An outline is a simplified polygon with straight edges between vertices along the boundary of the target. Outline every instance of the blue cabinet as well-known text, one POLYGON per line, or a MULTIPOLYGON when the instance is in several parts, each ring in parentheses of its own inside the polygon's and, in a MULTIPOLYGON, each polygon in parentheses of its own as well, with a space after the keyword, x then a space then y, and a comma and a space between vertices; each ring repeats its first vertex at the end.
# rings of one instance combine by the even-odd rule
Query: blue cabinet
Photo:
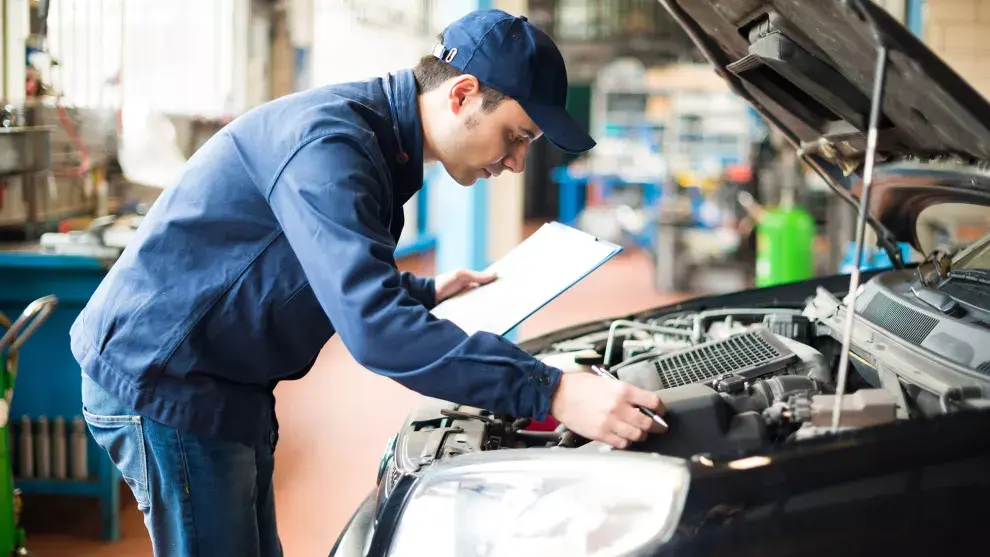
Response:
MULTIPOLYGON (((81 415, 81 372, 70 350, 69 331, 72 324, 106 274, 107 263, 89 257, 8 251, 0 253, 0 310, 13 321, 34 300, 50 295, 57 296, 58 305, 21 348, 10 416, 10 421, 16 430, 23 416, 29 417, 33 423, 42 415, 51 423, 59 416, 65 419, 67 432, 71 432, 72 419, 81 415)), ((88 478, 84 480, 66 479, 41 479, 20 477, 18 463, 19 435, 13 434, 15 484, 25 494, 47 494, 92 497, 101 499, 102 525, 101 538, 106 541, 115 541, 119 536, 118 518, 120 479, 119 473, 86 429, 87 445, 86 456, 88 478)))

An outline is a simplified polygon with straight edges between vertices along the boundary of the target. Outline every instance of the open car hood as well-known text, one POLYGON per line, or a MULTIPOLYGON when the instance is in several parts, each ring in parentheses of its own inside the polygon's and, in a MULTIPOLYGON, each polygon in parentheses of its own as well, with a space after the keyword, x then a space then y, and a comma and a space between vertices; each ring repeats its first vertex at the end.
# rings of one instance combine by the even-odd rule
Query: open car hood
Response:
POLYGON ((980 177, 990 156, 990 103, 882 8, 867 0, 660 0, 737 94, 788 137, 806 163, 820 173, 839 195, 854 199, 860 190, 875 70, 881 43, 889 49, 878 131, 877 171, 872 191, 870 223, 889 252, 893 241, 909 242, 920 250, 913 225, 922 210, 933 204, 948 202, 990 204, 990 180, 960 180, 954 171, 980 177), (910 179, 910 187, 901 188, 902 169, 910 179))

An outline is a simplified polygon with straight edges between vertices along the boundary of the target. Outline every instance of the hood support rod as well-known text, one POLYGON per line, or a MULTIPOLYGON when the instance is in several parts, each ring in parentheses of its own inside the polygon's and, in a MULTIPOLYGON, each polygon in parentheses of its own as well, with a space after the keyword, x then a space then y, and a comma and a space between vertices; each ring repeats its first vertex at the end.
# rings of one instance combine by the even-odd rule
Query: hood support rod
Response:
POLYGON ((860 263, 862 258, 865 228, 870 202, 870 191, 873 180, 877 146, 878 125, 883 99, 885 78, 888 55, 888 48, 873 19, 866 8, 858 1, 853 2, 847 1, 858 15, 869 23, 878 45, 870 112, 862 194, 859 201, 859 212, 856 225, 855 258, 846 300, 846 309, 836 388, 831 427, 834 433, 840 426, 843 399, 847 382, 852 333, 854 328, 857 292, 860 285, 860 263))

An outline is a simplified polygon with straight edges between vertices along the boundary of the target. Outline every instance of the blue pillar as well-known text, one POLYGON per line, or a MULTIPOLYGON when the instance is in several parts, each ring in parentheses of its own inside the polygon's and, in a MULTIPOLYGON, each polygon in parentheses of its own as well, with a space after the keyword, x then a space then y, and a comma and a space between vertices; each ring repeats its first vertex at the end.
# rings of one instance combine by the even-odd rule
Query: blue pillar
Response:
MULTIPOLYGON (((488 181, 479 179, 472 187, 461 186, 442 171, 430 187, 435 187, 441 201, 436 220, 436 273, 462 268, 481 270, 488 266, 488 181)), ((436 3, 435 9, 445 22, 451 22, 475 9, 492 9, 493 0, 468 0, 455 2, 448 0, 436 3)))
POLYGON ((438 215, 436 215, 436 272, 440 273, 461 268, 480 270, 488 266, 487 255, 487 180, 480 180, 470 187, 462 186, 442 172, 430 188, 435 188, 441 202, 438 215))
POLYGON ((925 0, 907 0, 905 23, 907 28, 918 37, 923 39, 923 13, 925 0))

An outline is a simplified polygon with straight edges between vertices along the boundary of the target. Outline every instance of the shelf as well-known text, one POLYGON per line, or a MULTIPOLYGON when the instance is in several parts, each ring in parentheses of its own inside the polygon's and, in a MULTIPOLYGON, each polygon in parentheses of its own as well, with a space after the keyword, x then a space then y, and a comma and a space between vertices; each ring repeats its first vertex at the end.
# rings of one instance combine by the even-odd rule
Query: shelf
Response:
POLYGON ((23 494, 49 494, 97 497, 102 495, 105 489, 98 478, 93 478, 89 480, 72 480, 25 478, 15 478, 14 483, 16 488, 20 489, 23 494))

